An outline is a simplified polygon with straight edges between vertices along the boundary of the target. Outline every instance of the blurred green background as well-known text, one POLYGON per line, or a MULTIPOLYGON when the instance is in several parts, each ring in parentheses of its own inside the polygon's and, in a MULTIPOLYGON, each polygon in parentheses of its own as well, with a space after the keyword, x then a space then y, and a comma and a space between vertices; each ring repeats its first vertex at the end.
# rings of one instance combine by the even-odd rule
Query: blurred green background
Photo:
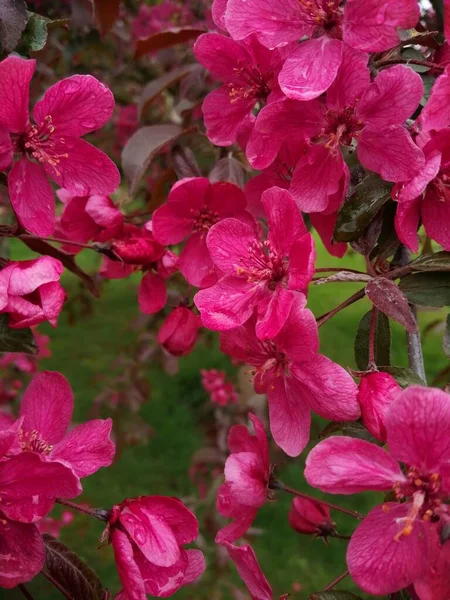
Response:
MULTIPOLYGON (((125 498, 146 494, 163 494, 183 497, 195 495, 196 491, 187 474, 194 451, 204 445, 204 432, 199 423, 208 399, 200 383, 199 368, 226 368, 231 373, 229 360, 219 353, 218 349, 199 344, 191 355, 181 359, 179 373, 171 377, 158 368, 150 368, 148 374, 152 390, 151 399, 140 412, 154 431, 147 445, 127 447, 115 464, 84 480, 84 493, 79 500, 98 507, 109 507, 125 498)), ((71 327, 66 310, 56 329, 41 327, 42 331, 51 335, 52 357, 41 362, 41 368, 60 371, 69 379, 76 399, 75 421, 86 420, 93 399, 102 389, 101 375, 108 376, 113 360, 121 353, 132 347, 136 334, 130 326, 138 313, 136 296, 139 275, 126 280, 106 282, 101 299, 94 302, 92 315, 81 318, 71 327)), ((321 540, 299 535, 290 529, 287 518, 291 497, 279 496, 276 501, 268 502, 260 512, 254 524, 262 533, 251 540, 261 565, 274 590, 274 598, 291 591, 293 600, 307 598, 310 593, 320 590, 345 570, 345 541, 333 539, 328 547, 321 540), (301 586, 299 591, 293 591, 293 583, 301 586)), ((115 594, 120 586, 114 564, 111 546, 98 549, 103 524, 78 513, 73 523, 62 530, 61 539, 82 557, 100 576, 104 584, 115 594)), ((360 317, 370 308, 368 302, 363 300, 344 310, 321 328, 321 352, 343 365, 354 367, 353 340, 360 317)), ((309 306, 317 317, 330 309, 359 289, 360 284, 332 283, 318 287, 311 286, 309 306)), ((214 600, 219 597, 213 556, 206 554, 209 566, 200 584, 180 590, 174 597, 181 599, 214 600)), ((441 348, 442 333, 432 332, 425 337, 424 348, 426 365, 429 381, 448 364, 441 348)), ((303 461, 306 450, 300 459, 286 462, 279 473, 285 483, 302 490, 308 490, 303 478, 303 461)), ((351 497, 331 497, 331 501, 365 512, 381 500, 375 493, 351 497)), ((407 366, 404 329, 393 323, 392 365, 407 366)), ((353 254, 339 261, 328 256, 319 244, 318 266, 362 267, 360 256, 353 254)), ((56 600, 63 597, 49 587, 43 577, 39 576, 28 587, 36 600, 56 600)), ((355 524, 353 518, 334 513, 340 534, 350 534, 355 524)), ((422 329, 442 314, 437 311, 419 314, 422 329)), ((71 274, 65 274, 63 282, 70 296, 79 284, 71 274)), ((10 600, 23 598, 18 591, 3 591, 0 595, 10 600)), ((346 579, 336 588, 357 591, 350 579, 346 579)), ((311 435, 313 442, 323 424, 315 420, 311 435)), ((92 267, 92 256, 83 256, 80 263, 92 267)), ((230 565, 230 577, 237 582, 234 570, 230 565)), ((224 589, 222 599, 231 598, 224 589)), ((212 539, 208 539, 210 549, 214 548, 212 539)), ((321 492, 309 490, 319 497, 321 492)))

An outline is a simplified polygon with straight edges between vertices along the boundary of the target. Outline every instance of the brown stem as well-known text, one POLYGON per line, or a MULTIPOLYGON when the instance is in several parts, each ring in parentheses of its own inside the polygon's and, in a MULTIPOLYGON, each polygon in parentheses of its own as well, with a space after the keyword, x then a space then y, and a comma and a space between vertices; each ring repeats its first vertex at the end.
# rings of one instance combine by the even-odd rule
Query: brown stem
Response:
POLYGON ((337 533, 331 536, 334 539, 350 540, 351 538, 351 536, 344 535, 338 534, 337 533))
POLYGON ((441 65, 428 61, 424 61, 416 59, 399 58, 383 59, 374 63, 374 66, 378 68, 391 65, 399 64, 403 64, 407 65, 410 64, 422 66, 441 71, 444 71, 445 67, 441 65))
POLYGON ((343 309, 349 306, 357 301, 361 299, 365 296, 365 288, 363 288, 357 292, 350 297, 332 310, 316 319, 318 327, 320 327, 339 312, 343 309))
POLYGON ((31 594, 27 589, 24 584, 19 584, 18 587, 22 593, 24 597, 28 600, 34 600, 33 596, 31 594))
POLYGON ((370 325, 369 334, 369 342, 368 353, 368 370, 375 366, 376 362, 375 358, 376 338, 376 332, 378 317, 378 312, 377 308, 373 307, 371 313, 370 325))
POLYGON ((405 276, 410 274, 413 270, 411 266, 409 265, 405 265, 391 271, 385 274, 385 276, 389 279, 397 279, 405 276))
POLYGON ((367 275, 362 271, 361 271, 344 267, 342 268, 321 268, 315 269, 315 272, 318 273, 335 272, 339 272, 344 271, 353 273, 367 275))
POLYGON ((273 481, 271 489, 277 489, 296 496, 299 497, 321 503, 330 508, 337 511, 351 516, 358 519, 362 520, 364 516, 358 512, 339 506, 321 499, 316 498, 285 485, 281 482, 277 481, 273 481))
POLYGON ((43 570, 42 569, 41 574, 59 591, 60 591, 63 596, 68 600, 75 600, 75 598, 66 591, 57 580, 52 577, 49 573, 43 570))
POLYGON ((323 589, 323 591, 329 591, 349 575, 349 572, 350 571, 346 570, 323 589))
POLYGON ((109 511, 102 509, 91 509, 64 499, 56 498, 56 503, 66 506, 72 509, 77 511, 94 517, 102 521, 108 521, 109 511))
POLYGON ((44 241, 58 243, 63 244, 67 244, 81 248, 95 250, 92 246, 65 239, 61 239, 50 237, 42 237, 36 236, 29 234, 21 234, 18 239, 39 239, 44 241))

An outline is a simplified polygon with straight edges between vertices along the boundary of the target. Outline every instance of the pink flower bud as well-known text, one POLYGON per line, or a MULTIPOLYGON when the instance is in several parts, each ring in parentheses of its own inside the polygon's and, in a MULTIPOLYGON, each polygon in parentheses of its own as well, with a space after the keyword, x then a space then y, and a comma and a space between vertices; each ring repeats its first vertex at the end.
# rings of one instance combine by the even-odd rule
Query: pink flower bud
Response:
POLYGON ((146 237, 132 237, 127 239, 116 240, 111 243, 111 248, 120 259, 126 264, 143 265, 155 262, 164 254, 164 247, 153 239, 146 237))
POLYGON ((190 309, 181 306, 174 309, 170 315, 165 320, 158 333, 158 343, 166 349, 171 354, 175 356, 182 356, 188 354, 193 348, 196 342, 198 335, 198 331, 201 326, 201 322, 198 316, 193 313, 190 309))
POLYGON ((228 404, 235 404, 238 400, 238 396, 236 390, 231 382, 226 382, 226 379, 224 371, 218 371, 214 369, 209 370, 201 369, 202 381, 203 388, 210 394, 211 403, 212 402, 221 406, 225 406, 228 404))
POLYGON ((362 418, 364 425, 373 436, 382 441, 386 441, 386 431, 384 423, 386 413, 391 404, 401 390, 401 388, 390 374, 376 371, 362 377, 359 386, 359 392, 358 397, 361 407, 362 418))
POLYGON ((324 537, 331 535, 335 532, 335 525, 331 518, 330 510, 327 506, 320 502, 312 499, 297 497, 293 499, 288 518, 291 527, 299 533, 308 535, 315 534, 324 537))

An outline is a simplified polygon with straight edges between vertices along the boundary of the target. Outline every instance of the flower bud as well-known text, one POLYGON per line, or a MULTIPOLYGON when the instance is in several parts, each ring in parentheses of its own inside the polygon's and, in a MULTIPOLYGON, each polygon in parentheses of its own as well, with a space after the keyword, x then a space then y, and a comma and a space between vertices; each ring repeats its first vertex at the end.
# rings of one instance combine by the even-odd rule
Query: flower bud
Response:
POLYGON ((164 247, 153 239, 145 237, 129 237, 131 238, 114 240, 111 244, 111 249, 125 264, 144 265, 157 261, 164 254, 164 247))
POLYGON ((376 371, 363 376, 359 384, 358 399, 360 403, 363 424, 373 436, 382 441, 386 441, 386 430, 384 425, 384 421, 386 413, 391 404, 401 390, 402 389, 390 374, 376 371))
POLYGON ((315 534, 323 537, 332 536, 335 532, 335 525, 331 518, 330 509, 325 505, 319 501, 306 498, 297 497, 293 499, 288 518, 291 527, 299 533, 309 535, 315 534))
POLYGON ((162 346, 171 354, 175 356, 182 356, 188 354, 193 348, 196 342, 198 335, 198 331, 201 326, 201 322, 198 316, 193 313, 190 309, 181 306, 174 309, 170 315, 165 320, 158 333, 158 343, 162 346))

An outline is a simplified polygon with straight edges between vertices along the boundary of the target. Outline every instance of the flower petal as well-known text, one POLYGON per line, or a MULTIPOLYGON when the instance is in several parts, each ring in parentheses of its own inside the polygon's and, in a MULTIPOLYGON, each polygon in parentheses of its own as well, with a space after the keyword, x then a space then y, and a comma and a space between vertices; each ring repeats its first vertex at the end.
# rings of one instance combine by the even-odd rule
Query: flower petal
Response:
POLYGON ((217 511, 224 516, 234 518, 233 522, 220 529, 216 535, 215 542, 221 545, 224 541, 233 542, 243 536, 250 527, 256 516, 258 509, 238 504, 231 494, 227 484, 222 484, 219 488, 217 496, 217 511))
POLYGON ((29 581, 40 572, 44 565, 45 559, 45 548, 39 531, 35 524, 24 524, 7 519, 2 521, 0 540, 0 587, 10 589, 15 587, 19 584, 29 581))
POLYGON ((230 491, 236 501, 243 505, 258 508, 264 504, 267 498, 266 485, 267 485, 265 468, 260 456, 252 452, 239 452, 229 456, 225 464, 225 478, 230 491))
POLYGON ((272 187, 263 193, 261 199, 267 218, 269 230, 268 239, 276 252, 281 255, 288 256, 292 246, 298 238, 307 233, 307 229, 305 225, 300 211, 294 199, 287 190, 277 187, 272 187))
POLYGON ((343 44, 342 60, 336 77, 327 92, 327 106, 338 111, 343 111, 350 106, 354 106, 357 101, 359 102, 364 93, 370 85, 370 73, 367 64, 369 58, 367 54, 356 50, 345 44, 343 44))
POLYGON ((15 133, 23 133, 28 122, 29 110, 29 88, 36 66, 36 60, 27 60, 17 56, 8 56, 6 59, 0 62, 0 125, 10 132, 15 133))
POLYGON ((436 80, 431 90, 430 96, 418 119, 417 124, 418 129, 422 132, 427 132, 433 130, 439 130, 450 126, 450 66, 447 66, 444 72, 436 80))
POLYGON ((124 591, 123 600, 147 600, 144 583, 141 573, 135 561, 132 544, 126 533, 114 527, 111 532, 111 538, 116 566, 122 583, 124 586, 124 591))
POLYGON ((206 242, 206 236, 202 233, 198 232, 194 232, 188 240, 181 253, 179 260, 179 267, 180 271, 188 282, 193 286, 201 288, 210 286, 217 282, 217 278, 214 263, 210 255, 206 242))
POLYGON ((165 281, 160 275, 149 270, 142 278, 138 290, 138 299, 140 311, 146 314, 153 314, 160 311, 165 306, 167 298, 167 293, 165 281))
POLYGON ((230 97, 229 89, 225 86, 222 86, 208 94, 203 102, 202 109, 207 135, 210 141, 219 146, 228 146, 235 142, 240 128, 244 121, 250 114, 256 102, 255 98, 239 97, 235 99, 230 97))
POLYGON ((257 559, 253 550, 249 545, 239 546, 235 546, 225 541, 223 544, 227 550, 228 554, 233 561, 240 576, 244 582, 251 595, 252 600, 273 600, 273 595, 272 590, 258 563, 257 559))

